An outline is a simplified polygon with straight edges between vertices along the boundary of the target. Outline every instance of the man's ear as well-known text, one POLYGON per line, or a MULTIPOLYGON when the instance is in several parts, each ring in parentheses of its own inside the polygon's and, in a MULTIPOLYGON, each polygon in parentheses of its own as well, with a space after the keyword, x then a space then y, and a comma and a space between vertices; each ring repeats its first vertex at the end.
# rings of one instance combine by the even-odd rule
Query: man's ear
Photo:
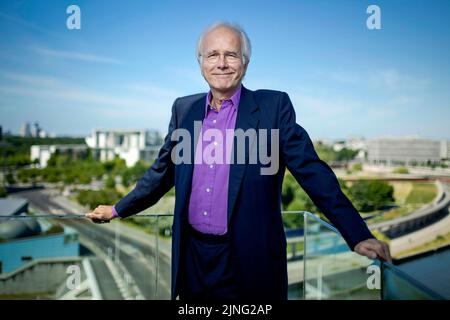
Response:
POLYGON ((249 63, 249 61, 247 61, 244 65, 244 77, 246 74, 249 63))

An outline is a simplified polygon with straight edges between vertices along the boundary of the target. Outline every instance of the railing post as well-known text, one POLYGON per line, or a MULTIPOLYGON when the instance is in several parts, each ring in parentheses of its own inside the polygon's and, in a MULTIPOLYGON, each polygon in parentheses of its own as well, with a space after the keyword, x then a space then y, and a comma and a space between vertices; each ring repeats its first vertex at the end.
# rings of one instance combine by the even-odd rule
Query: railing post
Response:
POLYGON ((384 268, 385 266, 383 261, 381 259, 380 262, 380 300, 384 300, 385 295, 384 292, 384 268))
POLYGON ((156 230, 155 235, 156 239, 155 244, 155 289, 155 299, 157 299, 158 287, 159 267, 159 215, 157 215, 156 218, 156 230))
POLYGON ((307 249, 307 217, 306 212, 303 212, 304 224, 304 228, 303 226, 304 231, 303 235, 304 239, 303 252, 303 300, 306 300, 306 269, 307 249))
POLYGON ((120 224, 116 222, 115 225, 115 263, 118 264, 120 257, 119 258, 120 251, 119 253, 120 241, 120 232, 119 227, 120 229, 120 224))

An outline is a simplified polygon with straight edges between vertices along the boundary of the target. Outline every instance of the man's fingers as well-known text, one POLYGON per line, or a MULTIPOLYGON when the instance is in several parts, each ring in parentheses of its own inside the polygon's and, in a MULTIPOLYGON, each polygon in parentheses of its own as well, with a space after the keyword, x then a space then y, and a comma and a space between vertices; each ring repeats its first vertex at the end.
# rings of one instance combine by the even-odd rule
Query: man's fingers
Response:
POLYGON ((372 250, 373 250, 377 253, 378 257, 382 258, 384 261, 388 261, 390 260, 390 256, 388 252, 389 250, 384 243, 380 242, 378 242, 372 246, 372 250))
POLYGON ((367 257, 372 259, 376 259, 377 255, 378 254, 369 247, 364 246, 360 246, 358 249, 359 253, 367 257))
POLYGON ((94 211, 85 215, 87 216, 85 217, 92 219, 100 219, 102 218, 102 214, 98 213, 94 211))
POLYGON ((388 262, 392 262, 392 259, 390 253, 389 247, 387 243, 380 241, 376 239, 369 239, 361 242, 355 247, 355 251, 360 254, 370 258, 374 259, 378 258, 388 262))
POLYGON ((383 248, 388 262, 392 262, 392 258, 390 254, 390 250, 388 245, 384 243, 383 244, 383 248))

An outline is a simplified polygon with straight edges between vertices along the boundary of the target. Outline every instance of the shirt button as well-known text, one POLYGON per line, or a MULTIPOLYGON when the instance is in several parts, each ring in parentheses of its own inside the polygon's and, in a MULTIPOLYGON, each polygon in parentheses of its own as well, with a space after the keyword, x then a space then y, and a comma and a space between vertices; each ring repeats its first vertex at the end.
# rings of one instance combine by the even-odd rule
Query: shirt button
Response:
POLYGON ((214 145, 217 146, 218 144, 218 142, 216 141, 214 141, 214 145))
POLYGON ((206 188, 206 192, 210 192, 210 188, 206 188))
POLYGON ((214 125, 216 122, 215 118, 213 121, 214 125))
POLYGON ((208 212, 207 214, 207 211, 204 211, 203 214, 205 216, 207 216, 208 212))
POLYGON ((213 167, 212 163, 209 167, 212 169, 213 167))

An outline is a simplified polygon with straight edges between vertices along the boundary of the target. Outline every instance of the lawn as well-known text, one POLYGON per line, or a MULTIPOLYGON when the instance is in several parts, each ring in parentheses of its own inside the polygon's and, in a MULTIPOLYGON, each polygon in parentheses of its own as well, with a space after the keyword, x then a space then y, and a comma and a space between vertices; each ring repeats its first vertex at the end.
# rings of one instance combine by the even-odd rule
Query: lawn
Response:
POLYGON ((413 188, 408 195, 405 202, 407 204, 427 204, 433 201, 436 196, 437 192, 436 184, 432 183, 414 183, 413 188))

